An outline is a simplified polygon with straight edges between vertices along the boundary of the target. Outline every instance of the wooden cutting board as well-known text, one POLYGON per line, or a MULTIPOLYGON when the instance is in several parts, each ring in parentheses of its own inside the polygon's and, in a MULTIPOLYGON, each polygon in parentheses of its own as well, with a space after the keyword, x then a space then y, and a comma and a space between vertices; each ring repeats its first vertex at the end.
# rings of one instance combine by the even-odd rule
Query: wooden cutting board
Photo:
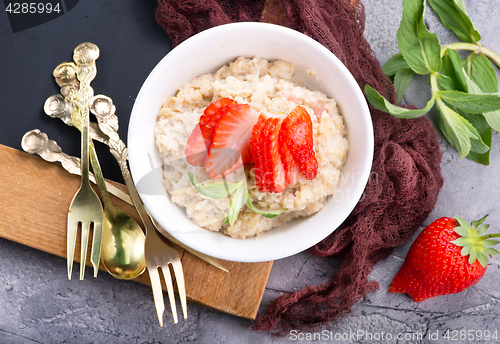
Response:
MULTIPOLYGON (((36 156, 0 145, 0 187, 2 194, 0 201, 0 237, 26 245, 61 257, 66 258, 66 230, 67 212, 72 199, 80 184, 80 177, 67 173, 58 163, 49 163, 36 156)), ((254 263, 220 262, 230 271, 226 273, 201 260, 190 253, 178 247, 182 260, 185 275, 186 293, 189 300, 220 311, 253 320, 256 316, 273 262, 254 263)), ((140 223, 139 216, 133 207, 111 195, 113 203, 131 215, 140 223)), ((147 272, 134 280, 149 285, 149 277, 147 272)), ((79 267, 74 267, 74 283, 78 283, 77 272, 79 267)), ((61 264, 61 273, 66 274, 66 262, 61 264)), ((86 278, 94 278, 89 268, 86 272, 86 278)), ((112 183, 126 191, 126 186, 113 182, 112 183)), ((75 251, 75 262, 80 253, 75 251)), ((76 248, 81 246, 77 241, 76 248)))

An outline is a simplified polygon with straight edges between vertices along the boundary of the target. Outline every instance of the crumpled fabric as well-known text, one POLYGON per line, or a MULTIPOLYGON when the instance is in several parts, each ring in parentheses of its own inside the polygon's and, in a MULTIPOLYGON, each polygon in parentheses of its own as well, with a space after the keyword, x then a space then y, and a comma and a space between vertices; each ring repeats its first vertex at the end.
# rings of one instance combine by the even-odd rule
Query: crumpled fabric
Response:
MULTIPOLYGON (((375 148, 371 175, 363 195, 352 213, 342 225, 328 237, 310 249, 310 253, 319 257, 343 257, 342 265, 326 283, 315 286, 308 286, 300 291, 285 293, 271 302, 266 312, 258 316, 253 325, 254 330, 266 330, 278 335, 285 335, 291 330, 310 330, 329 323, 337 322, 351 312, 353 305, 367 294, 380 288, 378 282, 368 278, 374 264, 389 256, 393 248, 409 240, 434 207, 443 182, 440 166, 442 155, 438 142, 437 132, 429 120, 424 117, 413 119, 399 119, 370 107, 375 137, 375 148)), ((172 0, 159 0, 155 18, 168 35, 175 46, 192 35, 211 27, 232 22, 253 21, 267 22, 286 26, 306 34, 324 45, 342 61, 353 75, 362 90, 367 83, 392 102, 396 101, 394 86, 384 74, 369 44, 363 36, 365 19, 364 5, 358 0, 172 0)))

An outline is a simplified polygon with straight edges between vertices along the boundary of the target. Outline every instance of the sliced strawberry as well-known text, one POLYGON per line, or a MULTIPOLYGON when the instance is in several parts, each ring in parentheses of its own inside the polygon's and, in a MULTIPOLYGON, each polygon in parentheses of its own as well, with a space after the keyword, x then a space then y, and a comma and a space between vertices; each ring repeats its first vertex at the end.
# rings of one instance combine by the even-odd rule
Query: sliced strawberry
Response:
POLYGON ((298 163, 294 158, 291 151, 288 147, 287 140, 288 140, 288 136, 284 130, 280 130, 278 142, 280 155, 281 155, 281 159, 286 173, 286 181, 287 185, 293 185, 297 183, 299 178, 300 173, 298 163))
POLYGON ((219 118, 219 116, 211 118, 217 113, 219 109, 227 105, 237 104, 237 102, 229 98, 220 98, 220 99, 212 103, 205 109, 203 114, 200 118, 199 123, 195 127, 187 142, 185 150, 186 159, 188 163, 194 166, 204 166, 207 155, 208 148, 210 147, 214 127, 219 118))
POLYGON ((252 137, 250 143, 252 160, 254 164, 253 172, 256 183, 259 190, 264 190, 263 176, 263 172, 261 167, 262 155, 263 154, 262 145, 260 142, 260 134, 265 124, 266 120, 265 115, 261 114, 258 119, 257 123, 253 126, 252 137))
POLYGON ((279 152, 279 135, 282 119, 274 117, 266 120, 265 125, 260 134, 260 141, 263 152, 260 164, 263 174, 264 187, 265 191, 279 193, 283 192, 286 186, 285 170, 279 152))
POLYGON ((281 128, 286 139, 287 147, 298 164, 300 171, 305 174, 306 178, 309 180, 316 178, 318 168, 318 164, 313 147, 313 137, 312 122, 310 117, 305 108, 301 106, 297 106, 283 121, 281 128))
POLYGON ((204 111, 204 113, 200 118, 200 125, 202 129, 202 131, 204 127, 208 121, 210 117, 216 113, 219 109, 227 105, 231 105, 238 104, 235 100, 228 98, 221 98, 216 101, 211 103, 204 111))
POLYGON ((251 161, 250 144, 250 140, 252 136, 253 127, 258 120, 259 113, 247 104, 235 104, 225 106, 217 111, 206 125, 205 130, 211 125, 213 117, 220 116, 213 129, 212 140, 205 163, 205 169, 208 176, 214 178, 227 174, 235 170, 251 161), (237 157, 241 156, 241 160, 237 157))
POLYGON ((257 186, 260 192, 283 192, 286 186, 286 173, 281 158, 279 150, 279 134, 282 121, 285 116, 280 114, 261 113, 259 119, 253 130, 251 145, 252 160, 254 164, 253 171, 257 186))

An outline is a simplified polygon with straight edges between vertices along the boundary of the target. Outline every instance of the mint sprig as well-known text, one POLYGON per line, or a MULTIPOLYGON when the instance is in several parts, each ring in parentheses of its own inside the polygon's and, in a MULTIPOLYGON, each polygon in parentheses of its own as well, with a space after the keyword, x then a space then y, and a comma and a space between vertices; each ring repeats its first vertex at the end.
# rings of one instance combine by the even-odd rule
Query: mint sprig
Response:
POLYGON ((382 68, 383 72, 393 81, 397 95, 397 104, 401 100, 415 74, 429 75, 432 96, 423 109, 408 109, 393 104, 368 85, 365 86, 365 93, 368 100, 374 108, 388 113, 396 117, 409 119, 423 116, 433 108, 437 109, 439 116, 438 120, 439 128, 450 144, 458 151, 460 159, 466 158, 488 166, 491 146, 492 130, 500 131, 500 96, 498 92, 498 81, 492 62, 500 67, 500 56, 479 44, 481 36, 466 13, 463 0, 403 0, 403 14, 397 36, 400 52, 387 61, 382 68), (427 2, 438 15, 443 25, 454 32, 461 42, 441 46, 437 36, 433 33, 429 32, 424 22, 424 14, 427 2), (461 58, 456 51, 463 50, 471 52, 468 56, 461 58))
POLYGON ((244 175, 242 180, 236 183, 230 183, 225 180, 221 183, 216 183, 207 185, 203 185, 198 182, 192 172, 188 172, 188 176, 192 185, 201 194, 213 199, 220 199, 227 196, 232 195, 231 201, 227 216, 223 224, 229 223, 232 227, 236 221, 239 213, 245 204, 254 212, 259 214, 267 218, 275 218, 287 209, 273 210, 260 210, 254 207, 250 198, 247 185, 246 178, 244 175))

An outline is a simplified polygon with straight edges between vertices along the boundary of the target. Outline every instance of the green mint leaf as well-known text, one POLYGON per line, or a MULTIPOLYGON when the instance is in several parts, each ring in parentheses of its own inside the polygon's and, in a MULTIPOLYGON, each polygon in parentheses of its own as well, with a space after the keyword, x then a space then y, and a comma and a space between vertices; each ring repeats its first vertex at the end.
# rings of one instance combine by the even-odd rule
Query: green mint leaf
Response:
POLYGON ((397 35, 399 49, 402 55, 412 70, 418 74, 425 75, 433 71, 439 72, 441 68, 441 59, 440 55, 441 49, 438 38, 435 34, 429 32, 424 22, 425 0, 403 0, 403 13, 401 23, 397 35))
POLYGON ((397 95, 397 103, 399 104, 404 95, 409 84, 413 78, 415 74, 415 72, 408 67, 404 67, 404 68, 399 69, 396 73, 394 77, 394 84, 397 95))
POLYGON ((438 118, 438 122, 442 132, 451 145, 458 151, 460 160, 470 154, 471 146, 471 141, 470 143, 471 134, 468 128, 464 123, 461 116, 446 105, 442 100, 438 98, 437 101, 438 108, 441 114, 438 118))
POLYGON ((433 106, 435 101, 435 97, 433 96, 426 105, 423 109, 415 110, 407 109, 400 107, 394 105, 387 100, 383 97, 374 89, 367 84, 365 87, 365 94, 368 100, 374 108, 400 118, 414 118, 419 117, 426 114, 433 106))
MULTIPOLYGON (((493 130, 500 131, 500 110, 496 110, 494 111, 485 112, 481 115, 483 115, 485 119, 488 124, 493 130)), ((480 87, 474 82, 470 76, 466 73, 465 75, 467 86, 469 93, 473 94, 477 94, 479 95, 484 94, 480 87)))
POLYGON ((450 105, 455 107, 467 113, 478 114, 491 111, 500 110, 500 96, 497 94, 471 94, 463 92, 457 91, 439 91, 439 97, 443 100, 450 105))
POLYGON ((470 19, 465 12, 465 7, 462 1, 459 6, 459 4, 453 1, 445 0, 428 0, 431 7, 438 15, 443 25, 454 32, 460 40, 464 42, 475 43, 479 41, 482 38, 475 28, 470 19))
POLYGON ((441 73, 451 78, 454 82, 456 86, 455 90, 467 92, 468 91, 468 87, 465 72, 462 66, 462 62, 460 56, 455 50, 451 49, 447 49, 444 54, 442 60, 442 68, 441 73))
POLYGON ((407 68, 408 66, 407 62, 404 59, 402 54, 401 53, 397 53, 392 57, 383 65, 382 70, 386 76, 390 77, 388 78, 393 78, 397 72, 398 71, 403 68, 407 68))
POLYGON ((232 226, 235 222, 241 209, 245 203, 244 194, 245 196, 245 191, 247 190, 246 183, 242 183, 236 190, 236 191, 233 196, 231 201, 230 206, 226 220, 232 226))
POLYGON ((456 90, 457 88, 455 83, 453 79, 450 77, 446 75, 442 74, 437 74, 437 82, 440 89, 441 90, 456 90))
POLYGON ((460 112, 461 116, 463 117, 476 129, 481 140, 471 139, 471 152, 467 156, 468 159, 487 166, 490 162, 489 160, 491 148, 492 135, 492 131, 486 120, 483 115, 479 114, 469 114, 460 112))
POLYGON ((466 13, 465 5, 463 0, 454 0, 455 4, 465 13, 466 13))
POLYGON ((496 111, 495 111, 483 113, 483 115, 491 128, 496 131, 500 131, 500 111, 498 110, 496 111))
POLYGON ((484 55, 472 53, 462 60, 463 67, 466 73, 475 84, 480 88, 482 92, 487 93, 494 93, 498 92, 498 81, 496 73, 491 61, 484 55))
POLYGON ((203 185, 198 182, 194 176, 192 172, 188 172, 189 180, 190 178, 191 183, 199 193, 213 199, 219 199, 227 196, 232 193, 242 185, 243 181, 236 183, 219 183, 208 185, 203 185))
POLYGON ((245 188, 245 193, 244 197, 246 198, 246 203, 249 208, 254 212, 259 214, 267 218, 274 218, 283 213, 286 209, 275 210, 273 211, 270 210, 264 211, 257 209, 253 206, 252 202, 249 196, 247 188, 245 188))

